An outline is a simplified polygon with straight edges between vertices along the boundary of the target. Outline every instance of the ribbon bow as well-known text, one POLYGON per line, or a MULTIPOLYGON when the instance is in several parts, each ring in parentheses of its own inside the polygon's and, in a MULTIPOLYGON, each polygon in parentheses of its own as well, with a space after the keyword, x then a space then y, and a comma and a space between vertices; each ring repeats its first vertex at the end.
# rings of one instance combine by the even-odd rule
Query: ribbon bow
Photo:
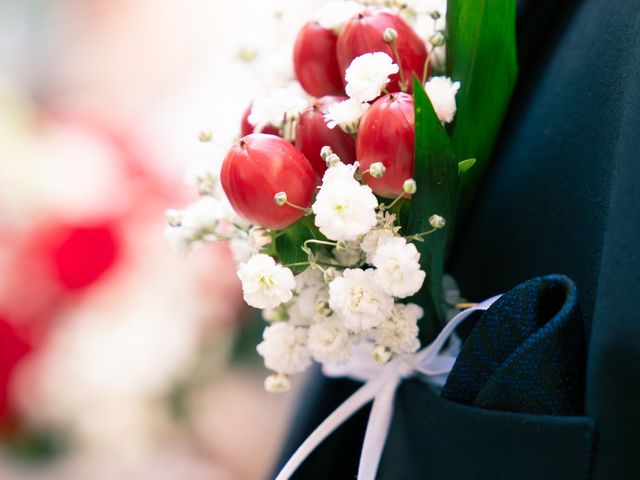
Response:
POLYGON ((460 349, 459 343, 442 351, 443 346, 452 336, 459 324, 473 312, 487 310, 501 295, 488 299, 473 307, 465 310, 454 316, 433 342, 415 354, 397 357, 383 366, 375 365, 367 354, 366 357, 355 355, 353 359, 344 366, 322 368, 326 375, 336 377, 346 376, 366 382, 348 398, 313 431, 291 457, 277 476, 275 480, 288 480, 307 457, 328 436, 366 404, 373 402, 365 433, 358 472, 357 480, 375 480, 393 414, 394 397, 398 387, 403 379, 418 374, 424 375, 427 382, 438 388, 442 388, 455 362, 460 349))

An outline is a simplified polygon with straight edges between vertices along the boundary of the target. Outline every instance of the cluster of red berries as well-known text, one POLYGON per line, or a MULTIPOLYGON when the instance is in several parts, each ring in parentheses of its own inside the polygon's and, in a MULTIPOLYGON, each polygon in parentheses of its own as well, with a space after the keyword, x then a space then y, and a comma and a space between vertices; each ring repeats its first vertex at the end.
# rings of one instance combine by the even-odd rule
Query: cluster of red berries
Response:
POLYGON ((349 20, 338 35, 315 21, 308 22, 300 31, 295 44, 293 60, 296 77, 303 89, 315 98, 301 114, 296 126, 295 145, 281 138, 278 128, 267 126, 258 134, 248 120, 252 108, 247 109, 242 122, 242 137, 229 151, 223 163, 221 181, 225 192, 235 210, 252 223, 269 228, 282 229, 299 219, 304 213, 300 208, 310 207, 319 180, 327 167, 321 153, 322 146, 329 146, 342 162, 352 164, 357 160, 364 172, 374 163, 381 162, 387 171, 380 179, 364 174, 364 181, 380 196, 393 197, 402 194, 404 181, 413 176, 414 138, 414 109, 409 80, 415 75, 422 77, 428 64, 428 56, 425 43, 403 19, 388 10, 372 8, 363 11, 349 20), (355 57, 372 52, 386 52, 400 67, 399 73, 392 75, 386 88, 388 92, 373 102, 362 118, 355 137, 337 127, 329 129, 324 118, 332 104, 345 100, 345 72, 355 57), (288 204, 279 206, 274 203, 274 195, 279 192, 286 192, 288 204), (385 32, 391 29, 396 33, 393 40, 385 39, 385 32))

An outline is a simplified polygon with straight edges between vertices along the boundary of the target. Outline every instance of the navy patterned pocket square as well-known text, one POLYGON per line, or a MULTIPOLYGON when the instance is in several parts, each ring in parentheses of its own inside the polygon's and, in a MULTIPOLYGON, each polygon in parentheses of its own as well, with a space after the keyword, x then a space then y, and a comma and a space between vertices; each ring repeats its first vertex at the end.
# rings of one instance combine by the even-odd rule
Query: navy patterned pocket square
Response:
POLYGON ((524 282, 504 295, 478 318, 466 341, 442 391, 442 396, 456 402, 481 408, 522 413, 557 415, 581 415, 584 410, 584 382, 586 358, 586 333, 578 304, 576 286, 568 277, 561 275, 549 275, 524 282))

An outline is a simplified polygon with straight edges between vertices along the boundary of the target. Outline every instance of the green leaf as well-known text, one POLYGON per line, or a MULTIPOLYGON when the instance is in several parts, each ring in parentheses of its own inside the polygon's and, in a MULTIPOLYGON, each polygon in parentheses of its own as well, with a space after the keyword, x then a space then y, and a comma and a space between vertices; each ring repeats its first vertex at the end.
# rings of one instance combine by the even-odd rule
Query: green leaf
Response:
POLYGON ((473 166, 476 162, 476 158, 469 158, 471 159, 464 160, 458 163, 458 169, 459 175, 461 175, 473 167, 473 166))
MULTIPOLYGON (((305 241, 311 239, 325 239, 315 226, 311 217, 304 217, 286 229, 278 233, 275 240, 275 253, 280 262, 284 265, 288 265, 302 262, 306 262, 308 258, 301 248, 305 241)), ((291 266, 290 268, 294 273, 298 273, 304 270, 306 266, 291 266)), ((313 251, 316 247, 311 243, 310 247, 313 251)))
POLYGON ((416 242, 416 246, 421 254, 421 266, 428 273, 424 287, 414 300, 425 308, 425 315, 420 325, 421 338, 427 343, 434 338, 445 323, 442 307, 442 280, 447 242, 453 228, 458 188, 458 165, 451 142, 419 80, 414 77, 415 144, 414 178, 417 184, 417 192, 413 196, 407 222, 405 234, 412 235, 430 230, 429 217, 434 214, 442 215, 447 221, 447 227, 425 237, 423 242, 416 242))
POLYGON ((461 178, 460 212, 467 209, 485 171, 514 87, 517 75, 516 42, 515 33, 516 13, 514 0, 449 0, 447 10, 447 41, 448 75, 455 81, 460 81, 460 89, 456 97, 458 107, 451 137, 458 158, 477 158, 477 166, 461 178))

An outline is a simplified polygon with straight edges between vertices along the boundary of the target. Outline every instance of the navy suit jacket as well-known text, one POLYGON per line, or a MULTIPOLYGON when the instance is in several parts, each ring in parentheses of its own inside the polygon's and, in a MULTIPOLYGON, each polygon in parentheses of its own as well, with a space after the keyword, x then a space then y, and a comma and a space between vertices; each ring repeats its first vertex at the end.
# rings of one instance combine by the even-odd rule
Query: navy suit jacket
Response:
MULTIPOLYGON (((591 331, 585 379, 584 415, 568 417, 499 412, 458 404, 434 395, 418 380, 405 381, 397 393, 395 413, 378 476, 384 479, 640 479, 640 210, 640 0, 531 0, 518 2, 519 81, 489 170, 469 214, 459 227, 449 267, 466 297, 476 301, 510 289, 527 278, 550 273, 565 273, 577 283, 581 306, 591 331)), ((354 479, 367 415, 366 408, 331 436, 307 459, 294 478, 309 479, 354 479)), ((309 384, 300 402, 280 463, 284 461, 302 441, 357 385, 349 380, 326 380, 317 374, 309 384)))

